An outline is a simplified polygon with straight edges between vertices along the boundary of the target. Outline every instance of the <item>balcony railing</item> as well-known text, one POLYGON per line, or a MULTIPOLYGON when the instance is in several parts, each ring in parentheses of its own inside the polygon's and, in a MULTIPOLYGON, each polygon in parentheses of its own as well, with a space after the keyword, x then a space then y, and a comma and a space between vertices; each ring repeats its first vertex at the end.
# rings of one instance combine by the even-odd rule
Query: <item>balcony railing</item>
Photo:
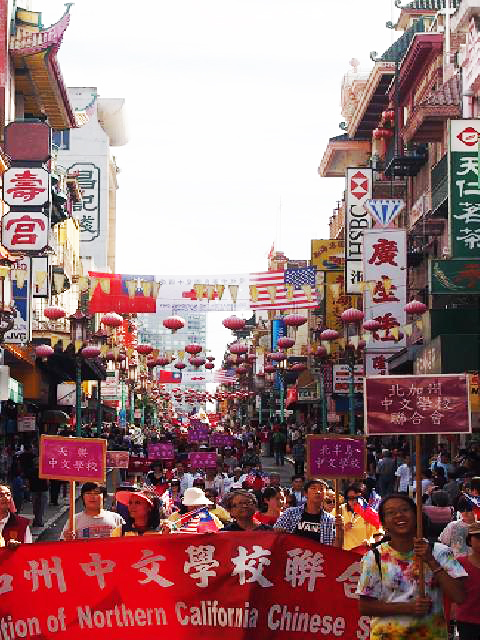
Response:
POLYGON ((431 169, 431 182, 432 204, 432 214, 441 207, 442 204, 448 200, 448 163, 447 154, 445 154, 435 166, 431 169))
POLYGON ((420 169, 428 159, 428 150, 427 146, 422 144, 413 146, 411 149, 405 149, 401 143, 397 151, 395 148, 395 141, 393 137, 386 152, 384 167, 385 166, 384 174, 392 178, 398 177, 399 178, 410 176, 416 176, 420 169))

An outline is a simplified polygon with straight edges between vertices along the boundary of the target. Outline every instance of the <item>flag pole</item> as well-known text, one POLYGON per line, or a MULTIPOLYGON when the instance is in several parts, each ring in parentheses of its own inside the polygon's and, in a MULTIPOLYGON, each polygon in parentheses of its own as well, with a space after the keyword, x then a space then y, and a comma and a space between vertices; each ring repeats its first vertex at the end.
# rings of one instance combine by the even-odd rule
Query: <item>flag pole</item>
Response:
MULTIPOLYGON (((422 465, 421 461, 422 457, 421 444, 421 435, 416 434, 415 437, 416 465, 416 510, 417 538, 422 538, 423 536, 422 484, 422 465)), ((418 562, 418 587, 420 597, 425 597, 425 587, 424 564, 422 558, 416 558, 416 562, 418 562)))
POLYGON ((74 533, 75 529, 75 486, 76 484, 74 480, 71 480, 69 484, 70 484, 70 490, 69 513, 69 528, 71 533, 74 533))

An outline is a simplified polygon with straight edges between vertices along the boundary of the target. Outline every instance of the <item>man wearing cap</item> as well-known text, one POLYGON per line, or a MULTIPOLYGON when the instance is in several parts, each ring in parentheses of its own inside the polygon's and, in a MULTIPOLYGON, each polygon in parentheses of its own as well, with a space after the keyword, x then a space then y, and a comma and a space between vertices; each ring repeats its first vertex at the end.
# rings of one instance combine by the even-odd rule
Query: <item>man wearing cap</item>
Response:
POLYGON ((14 541, 21 543, 32 543, 32 535, 29 527, 30 521, 22 516, 18 516, 15 512, 15 507, 13 502, 10 488, 5 485, 0 485, 0 542, 3 537, 4 544, 14 541))
POLYGON ((103 507, 107 492, 106 487, 95 482, 87 482, 82 485, 81 492, 81 497, 84 507, 83 511, 75 515, 74 530, 70 530, 69 520, 67 521, 61 534, 60 539, 67 540, 87 538, 101 538, 110 537, 115 530, 125 524, 125 520, 117 513, 103 509, 103 507))

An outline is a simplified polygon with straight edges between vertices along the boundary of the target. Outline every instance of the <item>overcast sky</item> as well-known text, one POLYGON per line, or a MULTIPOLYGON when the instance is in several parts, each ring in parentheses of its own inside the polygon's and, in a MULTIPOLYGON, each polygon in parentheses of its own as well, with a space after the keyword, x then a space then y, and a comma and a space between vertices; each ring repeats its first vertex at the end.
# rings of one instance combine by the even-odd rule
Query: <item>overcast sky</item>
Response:
MULTIPOLYGON (((344 180, 319 178, 317 170, 329 137, 341 134, 340 84, 352 58, 358 58, 362 67, 371 68, 370 51, 384 52, 395 34, 384 26, 392 17, 393 0, 141 0, 77 0, 71 10, 71 20, 58 56, 67 86, 96 86, 102 97, 125 97, 129 129, 129 145, 112 150, 120 167, 117 209, 117 271, 144 274, 241 273, 266 269, 266 256, 273 242, 292 259, 310 258, 310 238, 328 238, 328 219, 343 191, 344 180)), ((35 0, 32 8, 43 11, 44 25, 54 22, 63 14, 64 0, 35 0)))

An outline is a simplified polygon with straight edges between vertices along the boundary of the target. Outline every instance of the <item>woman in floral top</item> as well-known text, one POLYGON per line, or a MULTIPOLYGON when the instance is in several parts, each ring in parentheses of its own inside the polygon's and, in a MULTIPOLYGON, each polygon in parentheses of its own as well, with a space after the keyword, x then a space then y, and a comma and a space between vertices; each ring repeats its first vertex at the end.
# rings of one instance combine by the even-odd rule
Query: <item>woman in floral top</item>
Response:
POLYGON ((370 640, 447 640, 447 629, 442 602, 442 593, 454 602, 461 603, 465 597, 463 578, 468 575, 447 546, 436 543, 432 551, 426 540, 416 538, 416 509, 414 501, 402 494, 393 494, 384 498, 379 506, 379 518, 390 540, 379 545, 376 553, 372 550, 362 559, 362 569, 356 592, 360 597, 359 605, 361 615, 370 616, 370 640), (425 597, 420 597, 418 589, 418 557, 425 563, 425 597))

